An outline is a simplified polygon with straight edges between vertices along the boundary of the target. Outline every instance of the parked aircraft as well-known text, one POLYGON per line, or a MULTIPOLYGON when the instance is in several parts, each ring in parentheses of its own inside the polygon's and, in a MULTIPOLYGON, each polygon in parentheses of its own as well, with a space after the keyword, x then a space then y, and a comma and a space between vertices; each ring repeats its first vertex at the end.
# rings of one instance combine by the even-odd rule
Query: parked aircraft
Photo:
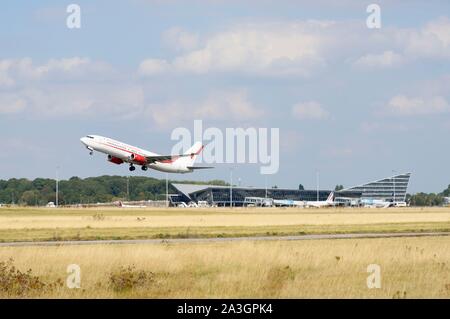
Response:
POLYGON ((395 202, 391 201, 387 201, 383 199, 361 199, 360 203, 361 203, 362 206, 367 207, 381 208, 396 207, 406 207, 407 203, 403 201, 399 201, 395 202))
POLYGON ((287 199, 289 200, 273 200, 274 205, 277 206, 286 207, 284 206, 291 207, 303 207, 305 206, 305 202, 303 201, 291 200, 287 199))
POLYGON ((333 200, 334 196, 334 192, 331 192, 328 197, 325 201, 305 201, 305 206, 310 207, 314 207, 318 208, 325 207, 333 206, 334 204, 333 200))

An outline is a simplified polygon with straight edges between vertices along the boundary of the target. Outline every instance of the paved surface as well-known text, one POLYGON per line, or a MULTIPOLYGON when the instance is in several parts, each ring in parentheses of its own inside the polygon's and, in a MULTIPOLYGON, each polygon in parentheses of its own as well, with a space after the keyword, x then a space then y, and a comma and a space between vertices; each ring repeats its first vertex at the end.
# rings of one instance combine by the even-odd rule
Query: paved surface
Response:
POLYGON ((176 243, 213 243, 228 242, 251 241, 289 241, 308 240, 331 239, 347 239, 370 238, 388 238, 401 237, 450 236, 450 232, 425 232, 421 233, 365 233, 343 234, 322 234, 308 235, 286 236, 267 236, 245 237, 213 238, 197 238, 163 239, 147 239, 125 240, 108 240, 64 241, 52 241, 30 242, 10 242, 0 243, 0 247, 11 247, 34 246, 51 246, 84 245, 106 245, 129 244, 153 244, 176 243))

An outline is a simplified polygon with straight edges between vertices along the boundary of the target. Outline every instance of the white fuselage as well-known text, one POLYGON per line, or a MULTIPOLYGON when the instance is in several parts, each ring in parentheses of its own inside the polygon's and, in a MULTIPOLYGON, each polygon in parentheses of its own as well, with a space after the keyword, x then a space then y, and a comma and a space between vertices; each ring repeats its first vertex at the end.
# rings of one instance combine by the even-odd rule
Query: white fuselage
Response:
POLYGON ((273 201, 276 207, 277 206, 281 206, 298 207, 305 207, 305 203, 304 201, 288 200, 275 200, 273 201))
POLYGON ((149 168, 164 172, 177 173, 186 173, 193 171, 185 165, 182 161, 172 160, 168 160, 151 163, 144 161, 145 158, 151 156, 158 156, 158 154, 109 138, 96 135, 89 135, 80 139, 80 141, 92 152, 97 151, 108 155, 108 160, 116 164, 126 163, 145 166, 145 169, 149 168))
POLYGON ((325 207, 333 206, 333 202, 331 201, 306 201, 305 204, 305 206, 310 207, 314 207, 318 208, 325 207))
POLYGON ((325 207, 334 206, 334 200, 333 202, 334 192, 331 192, 328 197, 327 200, 323 201, 307 201, 305 202, 305 206, 310 207, 320 208, 325 207))
POLYGON ((363 207, 372 208, 386 208, 390 207, 395 206, 395 203, 389 201, 376 199, 362 199, 361 202, 360 202, 363 207))

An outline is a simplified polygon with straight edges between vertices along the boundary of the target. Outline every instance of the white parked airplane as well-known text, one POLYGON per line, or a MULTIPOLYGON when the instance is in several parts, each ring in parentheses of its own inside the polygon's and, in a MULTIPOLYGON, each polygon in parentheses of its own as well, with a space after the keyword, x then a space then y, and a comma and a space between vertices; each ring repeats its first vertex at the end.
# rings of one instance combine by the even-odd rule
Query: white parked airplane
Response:
POLYGON ((80 139, 89 151, 90 155, 95 151, 107 154, 107 160, 115 164, 129 163, 129 171, 135 171, 135 165, 140 165, 144 172, 149 168, 164 172, 173 173, 188 173, 192 172, 196 169, 204 169, 213 167, 193 167, 197 155, 201 152, 204 147, 200 142, 196 142, 186 153, 177 155, 160 155, 102 136, 94 135, 88 135, 80 139))
POLYGON ((305 202, 305 206, 310 207, 314 207, 318 208, 331 206, 335 203, 333 201, 334 193, 335 192, 331 192, 328 197, 327 200, 323 201, 307 201, 305 202))
POLYGON ((288 200, 273 200, 274 205, 276 206, 280 206, 285 207, 283 206, 294 207, 303 207, 305 206, 305 202, 304 201, 288 200))
POLYGON ((406 202, 399 202, 387 201, 383 199, 362 199, 360 202, 363 207, 374 208, 379 208, 400 207, 404 207, 406 206, 406 202))
POLYGON ((373 199, 362 199, 360 202, 363 207, 370 208, 387 208, 389 207, 394 203, 383 200, 373 199))
POLYGON ((121 201, 119 201, 118 203, 117 201, 117 206, 123 208, 146 208, 149 206, 141 205, 135 205, 125 204, 121 201))

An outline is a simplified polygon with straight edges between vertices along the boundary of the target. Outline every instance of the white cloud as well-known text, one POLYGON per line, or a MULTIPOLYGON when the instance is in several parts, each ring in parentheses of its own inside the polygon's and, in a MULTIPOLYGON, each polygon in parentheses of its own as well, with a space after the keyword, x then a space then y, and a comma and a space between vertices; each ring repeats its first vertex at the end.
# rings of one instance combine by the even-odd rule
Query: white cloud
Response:
POLYGON ((375 68, 379 67, 384 68, 397 66, 401 65, 404 61, 404 59, 401 55, 396 53, 392 51, 385 51, 380 54, 368 54, 357 59, 354 65, 358 67, 366 68, 375 68))
POLYGON ((99 76, 103 78, 111 76, 113 70, 108 64, 98 61, 92 61, 88 58, 72 57, 71 58, 51 59, 44 64, 36 65, 31 58, 11 59, 0 60, 0 87, 13 87, 17 82, 32 81, 51 80, 58 81, 64 79, 78 79, 83 77, 92 80, 99 76))
POLYGON ((157 126, 163 128, 168 127, 172 127, 177 124, 196 119, 225 121, 227 120, 240 121, 253 120, 259 118, 265 114, 263 110, 258 108, 249 101, 247 94, 243 91, 228 91, 226 92, 216 92, 212 93, 203 100, 195 102, 182 102, 177 100, 158 104, 152 104, 147 107, 146 111, 151 117, 157 126))
MULTIPOLYGON (((322 21, 303 21, 288 23, 276 23, 246 24, 234 26, 227 30, 212 35, 204 39, 203 44, 200 48, 193 49, 177 57, 170 62, 166 60, 159 61, 159 65, 169 63, 178 72, 206 73, 211 72, 242 72, 250 74, 279 75, 296 75, 307 76, 315 69, 324 65, 325 39, 323 32, 331 28, 334 22, 322 21)), ((198 46, 199 41, 196 37, 171 31, 176 34, 174 42, 184 49, 198 46)))
POLYGON ((146 59, 140 63, 138 70, 138 73, 143 76, 149 76, 158 75, 169 71, 171 66, 165 60, 157 59, 146 59))
POLYGON ((295 118, 302 120, 309 119, 318 120, 328 118, 329 114, 318 102, 314 101, 307 101, 309 102, 304 102, 295 104, 292 108, 292 113, 295 118))
POLYGON ((442 18, 430 22, 422 27, 410 28, 384 27, 376 32, 367 29, 365 25, 349 21, 340 22, 320 20, 293 21, 289 22, 245 23, 233 25, 221 31, 201 36, 176 28, 167 30, 163 36, 164 41, 177 51, 183 51, 173 58, 147 59, 149 72, 143 72, 144 64, 139 68, 143 74, 153 74, 169 69, 175 72, 201 74, 216 72, 225 72, 264 76, 310 76, 328 65, 347 62, 360 67, 381 68, 395 67, 421 58, 450 58, 450 19, 442 18), (381 53, 380 47, 385 48, 381 53))
POLYGON ((32 59, 28 58, 0 60, 0 113, 19 113, 25 111, 35 116, 62 116, 77 115, 90 116, 96 114, 120 115, 133 114, 144 105, 144 97, 142 88, 138 85, 125 84, 122 78, 116 82, 115 71, 107 64, 100 61, 92 61, 88 58, 70 57, 72 58, 52 59, 42 64, 33 63, 32 59))
POLYGON ((204 48, 192 52, 175 60, 175 64, 179 69, 202 73, 210 70, 225 71, 235 71, 243 68, 248 71, 257 73, 261 71, 270 72, 279 72, 281 68, 283 72, 307 73, 307 66, 305 65, 295 68, 295 65, 305 61, 320 61, 319 48, 320 42, 318 38, 305 32, 300 25, 292 25, 290 29, 283 26, 274 26, 274 28, 254 26, 246 26, 242 28, 226 32, 215 36, 209 40, 204 48))
POLYGON ((449 112, 450 108, 448 103, 444 97, 440 96, 431 97, 427 98, 419 97, 408 97, 404 95, 397 95, 390 99, 385 110, 389 113, 400 115, 419 115, 440 114, 449 112))
MULTIPOLYGON (((186 101, 175 98, 158 103, 148 102, 162 97, 153 95, 147 97, 144 88, 144 84, 123 80, 123 76, 115 77, 109 77, 109 70, 105 69, 106 73, 97 72, 101 76, 108 76, 108 81, 92 81, 92 74, 102 69, 95 67, 101 62, 92 62, 86 58, 53 59, 41 65, 37 65, 29 58, 11 60, 0 60, 0 80, 4 87, 0 91, 0 114, 27 112, 32 116, 48 117, 81 116, 88 118, 100 115, 111 118, 147 116, 159 127, 172 126, 176 123, 181 123, 188 119, 203 118, 201 119, 243 121, 259 117, 264 113, 249 101, 246 91, 215 91, 207 95, 202 101, 186 101)), ((167 66, 159 60, 147 60, 141 64, 140 74, 148 75, 166 71, 167 66)))
POLYGON ((380 34, 368 36, 369 41, 366 45, 371 49, 376 49, 381 46, 387 49, 381 53, 368 53, 356 59, 354 65, 362 67, 394 67, 408 63, 412 63, 420 59, 442 59, 446 60, 450 58, 450 19, 446 17, 444 17, 431 21, 423 26, 415 28, 382 28, 380 34), (370 41, 378 45, 374 47, 370 46, 370 41))
POLYGON ((50 116, 48 117, 79 115, 89 117, 97 115, 112 117, 117 116, 130 116, 143 112, 144 98, 143 89, 139 86, 133 86, 121 84, 102 84, 85 86, 76 84, 69 84, 61 86, 50 86, 30 88, 19 92, 20 96, 27 101, 27 111, 44 116, 50 116))
POLYGON ((199 35, 194 33, 189 32, 179 27, 174 27, 167 30, 163 33, 163 42, 169 47, 179 51, 191 50, 197 48, 199 41, 199 35))
POLYGON ((430 22, 423 27, 417 30, 412 30, 401 33, 402 39, 399 41, 405 41, 405 53, 417 57, 425 57, 450 58, 450 19, 446 17, 443 17, 430 22))

